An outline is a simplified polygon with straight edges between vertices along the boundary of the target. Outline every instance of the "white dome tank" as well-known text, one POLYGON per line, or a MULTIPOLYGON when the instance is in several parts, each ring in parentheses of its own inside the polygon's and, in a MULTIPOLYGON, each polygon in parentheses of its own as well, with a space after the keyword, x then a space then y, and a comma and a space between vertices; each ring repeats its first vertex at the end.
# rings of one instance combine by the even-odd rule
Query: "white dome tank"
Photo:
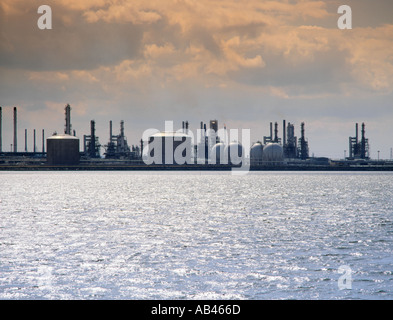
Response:
POLYGON ((244 155, 244 153, 243 146, 238 142, 231 142, 230 144, 225 147, 225 154, 227 155, 229 163, 238 164, 240 164, 244 155), (232 156, 233 158, 233 159, 231 158, 232 156))
POLYGON ((263 150, 264 146, 260 142, 256 142, 251 148, 250 153, 250 159, 252 164, 260 164, 262 161, 263 154, 263 150))
POLYGON ((223 143, 218 143, 213 146, 213 147, 210 154, 210 160, 212 164, 226 164, 227 162, 227 157, 225 157, 225 144, 223 143))
POLYGON ((256 142, 251 148, 250 152, 250 156, 251 160, 255 160, 260 161, 262 160, 263 150, 264 147, 263 146, 260 142, 256 142))
POLYGON ((263 152, 262 159, 265 165, 273 165, 280 164, 282 163, 284 159, 283 154, 283 147, 280 145, 276 143, 269 143, 264 147, 263 152))

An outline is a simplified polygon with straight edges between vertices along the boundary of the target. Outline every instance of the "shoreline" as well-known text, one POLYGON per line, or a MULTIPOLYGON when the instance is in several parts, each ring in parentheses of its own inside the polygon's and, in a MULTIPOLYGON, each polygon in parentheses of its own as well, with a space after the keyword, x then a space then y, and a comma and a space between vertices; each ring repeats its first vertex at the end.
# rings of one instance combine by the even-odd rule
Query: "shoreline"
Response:
MULTIPOLYGON (((68 165, 27 164, 26 164, 0 164, 0 171, 230 171, 233 169, 241 169, 237 166, 225 165, 200 165, 196 164, 184 165, 151 165, 139 164, 135 165, 119 164, 90 164, 68 165)), ((393 171, 393 164, 391 165, 383 165, 349 166, 317 165, 292 165, 262 166, 252 166, 247 170, 243 171, 393 171)))

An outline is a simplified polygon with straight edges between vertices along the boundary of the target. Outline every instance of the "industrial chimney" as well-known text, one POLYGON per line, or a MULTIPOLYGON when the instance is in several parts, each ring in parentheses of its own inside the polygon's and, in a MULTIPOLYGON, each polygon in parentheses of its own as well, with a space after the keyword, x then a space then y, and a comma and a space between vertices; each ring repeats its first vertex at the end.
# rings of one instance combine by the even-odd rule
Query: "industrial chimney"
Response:
POLYGON ((71 108, 69 104, 67 104, 65 108, 65 129, 64 133, 66 134, 71 135, 71 108))
POLYGON ((2 107, 0 107, 0 152, 2 152, 2 107))
POLYGON ((13 146, 13 150, 16 154, 17 150, 17 109, 18 108, 14 107, 14 113, 13 111, 14 120, 13 118, 14 122, 14 131, 13 146))
POLYGON ((274 134, 275 132, 274 141, 276 143, 278 143, 278 124, 279 123, 275 122, 275 127, 274 134))

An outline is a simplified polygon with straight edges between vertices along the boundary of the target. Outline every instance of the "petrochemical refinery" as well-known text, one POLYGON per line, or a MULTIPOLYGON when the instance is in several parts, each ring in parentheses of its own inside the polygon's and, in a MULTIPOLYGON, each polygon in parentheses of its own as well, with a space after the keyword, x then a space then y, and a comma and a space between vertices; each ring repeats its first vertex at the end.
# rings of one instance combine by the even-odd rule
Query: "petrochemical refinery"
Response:
POLYGON ((145 133, 137 139, 139 145, 129 145, 125 133, 125 122, 121 119, 118 134, 113 134, 113 122, 109 120, 109 137, 106 144, 101 144, 104 138, 96 136, 96 124, 94 120, 90 120, 90 135, 83 135, 82 142, 71 126, 71 107, 68 103, 64 108, 65 118, 64 134, 54 132, 52 136, 46 137, 44 128, 41 139, 37 138, 35 128, 33 132, 33 150, 29 152, 27 147, 28 133, 25 128, 24 151, 18 151, 18 127, 17 108, 13 106, 13 137, 10 152, 3 151, 3 124, 2 107, 0 107, 0 170, 167 170, 230 170, 235 167, 242 167, 246 164, 249 170, 382 170, 393 171, 393 162, 385 160, 371 160, 369 152, 369 141, 366 137, 366 125, 362 122, 359 136, 359 124, 355 123, 355 137, 349 137, 349 155, 341 160, 334 160, 324 157, 310 157, 309 144, 306 134, 306 124, 301 122, 299 139, 295 134, 295 124, 283 120, 280 135, 278 122, 270 122, 270 133, 255 142, 233 139, 225 125, 220 129, 218 119, 210 120, 209 124, 200 121, 200 128, 191 133, 188 121, 182 121, 182 129, 150 132, 146 137, 145 133), (38 139, 42 144, 42 148, 37 147, 38 139))

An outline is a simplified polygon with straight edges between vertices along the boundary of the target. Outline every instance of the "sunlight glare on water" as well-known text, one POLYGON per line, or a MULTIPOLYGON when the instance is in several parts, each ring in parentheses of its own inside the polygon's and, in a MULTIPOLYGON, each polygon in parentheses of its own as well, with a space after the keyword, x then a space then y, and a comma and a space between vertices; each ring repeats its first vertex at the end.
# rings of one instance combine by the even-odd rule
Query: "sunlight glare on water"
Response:
POLYGON ((262 172, 239 176, 224 173, 172 172, 164 173, 148 172, 2 172, 0 186, 0 299, 393 299, 393 173, 262 172), (352 272, 352 289, 340 290, 338 269, 344 265, 349 266, 352 272))

